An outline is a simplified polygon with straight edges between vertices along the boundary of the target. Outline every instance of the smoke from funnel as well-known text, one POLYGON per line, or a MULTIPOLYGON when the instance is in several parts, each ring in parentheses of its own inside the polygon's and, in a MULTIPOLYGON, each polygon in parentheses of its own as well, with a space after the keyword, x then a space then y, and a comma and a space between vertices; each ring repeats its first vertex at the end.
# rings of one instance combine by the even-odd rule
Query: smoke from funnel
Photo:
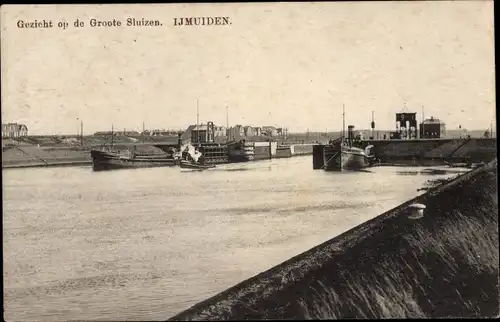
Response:
POLYGON ((188 153, 195 162, 199 161, 198 160, 202 155, 202 153, 196 150, 194 146, 190 144, 187 144, 183 146, 182 150, 185 151, 186 151, 186 147, 188 153))

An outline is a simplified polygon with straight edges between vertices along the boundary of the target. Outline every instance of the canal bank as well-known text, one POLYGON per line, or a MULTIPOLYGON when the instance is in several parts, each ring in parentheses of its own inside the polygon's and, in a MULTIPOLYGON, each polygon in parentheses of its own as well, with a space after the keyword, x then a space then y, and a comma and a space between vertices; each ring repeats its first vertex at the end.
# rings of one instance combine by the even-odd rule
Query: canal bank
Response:
POLYGON ((90 151, 81 148, 65 147, 49 147, 27 146, 7 146, 2 149, 2 169, 15 168, 44 167, 51 166, 74 166, 89 165, 93 162, 90 157, 90 151))
MULTIPOLYGON (((2 169, 17 168, 48 167, 49 166, 71 166, 92 165, 92 160, 90 154, 90 150, 78 148, 66 147, 42 147, 26 145, 22 146, 8 146, 3 148, 2 153, 2 169)), ((312 144, 296 144, 287 146, 288 151, 282 156, 276 154, 276 147, 273 154, 268 151, 266 158, 259 158, 259 160, 276 158, 281 157, 289 157, 307 155, 312 154, 312 144)), ((161 144, 136 144, 136 150, 145 153, 159 153, 170 149, 173 145, 161 144)), ((125 150, 131 147, 131 144, 116 144, 115 148, 119 150, 125 150)), ((227 163, 227 154, 226 161, 221 163, 227 163)), ((220 161, 218 157, 216 161, 220 161)))
POLYGON ((170 320, 284 319, 363 318, 418 317, 492 317, 498 315, 498 222, 497 163, 496 159, 487 165, 464 174, 421 195, 318 246, 237 285, 174 316, 170 320), (416 220, 409 219, 410 211, 408 205, 418 202, 426 206, 424 217, 416 220))
POLYGON ((83 166, 90 166, 92 165, 92 161, 86 160, 83 160, 79 161, 68 161, 54 162, 46 163, 40 162, 11 164, 5 165, 2 166, 3 169, 16 169, 33 168, 56 167, 60 167, 83 166))

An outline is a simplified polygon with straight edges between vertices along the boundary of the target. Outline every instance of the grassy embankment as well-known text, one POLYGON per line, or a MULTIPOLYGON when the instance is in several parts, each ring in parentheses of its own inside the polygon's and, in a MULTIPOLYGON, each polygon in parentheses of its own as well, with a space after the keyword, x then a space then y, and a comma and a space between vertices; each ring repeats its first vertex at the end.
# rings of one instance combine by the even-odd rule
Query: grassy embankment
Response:
MULTIPOLYGON (((106 143, 109 147, 111 141, 107 137, 91 136, 84 136, 82 146, 80 140, 70 137, 65 138, 63 137, 47 136, 45 137, 24 137, 17 140, 2 140, 2 168, 37 167, 67 165, 82 165, 91 163, 90 150, 95 147, 99 147, 106 143)), ((126 137, 117 137, 114 145, 116 149, 126 149, 139 140, 126 137)), ((137 151, 141 153, 163 153, 163 151, 151 145, 138 145, 137 151)))
POLYGON ((174 316, 172 320, 312 319, 339 318, 454 317, 497 317, 499 310, 499 294, 497 165, 496 161, 431 189, 426 193, 407 202, 334 238, 222 292, 174 316), (417 220, 408 219, 408 205, 415 202, 426 204, 425 216, 417 220))
POLYGON ((498 315, 498 235, 496 219, 492 218, 498 214, 485 213, 485 220, 470 219, 458 212, 438 234, 421 226, 405 238, 409 252, 408 256, 412 256, 414 261, 411 266, 403 255, 390 258, 382 258, 372 264, 372 271, 361 274, 342 274, 345 285, 341 290, 330 287, 318 280, 319 288, 310 290, 315 293, 312 300, 299 302, 305 319, 374 318, 399 318, 452 317, 481 317, 498 315))
POLYGON ((358 261, 358 266, 355 271, 348 269, 338 270, 338 278, 343 283, 330 283, 320 280, 308 289, 311 293, 298 301, 304 319, 373 318, 415 318, 438 317, 486 317, 499 316, 499 293, 498 288, 499 270, 498 209, 497 190, 496 185, 490 181, 490 185, 477 187, 478 191, 473 194, 460 194, 460 198, 470 199, 472 208, 463 210, 450 208, 444 215, 415 224, 411 230, 407 231, 398 238, 392 238, 368 251, 358 261), (393 246, 390 253, 376 252, 376 248, 387 249, 392 240, 393 246), (481 204, 473 203, 478 200, 475 193, 482 194, 481 204))

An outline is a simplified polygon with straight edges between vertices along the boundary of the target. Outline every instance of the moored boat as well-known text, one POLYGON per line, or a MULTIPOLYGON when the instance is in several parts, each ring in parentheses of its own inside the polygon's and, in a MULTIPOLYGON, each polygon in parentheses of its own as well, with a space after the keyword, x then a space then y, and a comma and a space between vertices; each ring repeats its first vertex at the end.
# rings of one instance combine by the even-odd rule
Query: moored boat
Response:
POLYGON ((129 150, 121 152, 113 151, 109 151, 93 149, 91 150, 91 154, 93 165, 93 170, 98 171, 104 170, 121 169, 159 167, 174 166, 179 164, 181 158, 176 158, 175 156, 167 154, 149 155, 144 155, 136 154, 129 150))
POLYGON ((205 157, 198 147, 189 144, 184 147, 181 154, 183 159, 179 163, 180 168, 184 169, 199 170, 204 170, 212 168, 215 168, 215 165, 210 163, 206 164, 206 159, 205 157))
MULTIPOLYGON (((359 140, 356 140, 354 134, 354 126, 352 125, 348 126, 348 135, 347 140, 344 136, 344 124, 343 124, 342 137, 334 140, 330 140, 328 144, 323 147, 323 169, 327 171, 357 170, 361 170, 370 166, 375 162, 375 156, 371 153, 372 145, 368 145, 363 149, 357 144, 359 140)), ((344 108, 343 117, 343 123, 345 122, 345 110, 344 108)))
POLYGON ((128 148, 124 150, 115 150, 114 141, 114 130, 112 125, 111 134, 111 145, 107 148, 105 144, 99 149, 92 149, 90 153, 91 154, 93 170, 95 171, 119 169, 147 168, 156 167, 177 166, 180 162, 180 153, 174 149, 169 150, 169 152, 165 152, 153 146, 147 145, 139 145, 139 150, 137 145, 133 145, 132 149, 128 148), (147 151, 138 151, 144 149, 146 147, 147 151))
POLYGON ((349 145, 342 139, 337 142, 332 142, 324 147, 323 155, 324 161, 323 169, 327 171, 357 170, 363 169, 372 165, 374 160, 374 156, 370 154, 371 146, 369 146, 365 149, 363 149, 349 145))

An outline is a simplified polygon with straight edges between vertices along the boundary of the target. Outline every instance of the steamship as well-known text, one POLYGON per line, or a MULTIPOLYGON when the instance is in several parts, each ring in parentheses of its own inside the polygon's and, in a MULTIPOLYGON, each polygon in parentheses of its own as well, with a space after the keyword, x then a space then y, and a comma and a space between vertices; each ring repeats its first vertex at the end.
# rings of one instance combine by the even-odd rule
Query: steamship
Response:
MULTIPOLYGON (((370 152, 374 145, 368 145, 364 150, 361 146, 361 141, 354 138, 354 125, 348 125, 348 136, 346 140, 343 129, 343 135, 338 139, 330 140, 328 144, 323 147, 323 169, 326 171, 361 170, 370 166, 374 163, 375 159, 374 155, 370 152)), ((343 125, 345 122, 345 109, 343 115, 343 125)))
POLYGON ((330 140, 329 144, 325 145, 323 149, 323 169, 326 171, 359 170, 366 168, 372 165, 375 158, 370 152, 373 146, 369 145, 364 149, 354 146, 352 140, 342 137, 335 140, 330 140))
MULTIPOLYGON (((194 126, 190 129, 191 133, 191 138, 190 142, 203 156, 203 160, 204 164, 209 165, 223 164, 228 163, 228 147, 226 144, 216 143, 215 140, 215 126, 213 122, 210 121, 205 124, 198 124, 194 126)), ((184 152, 183 158, 185 157, 185 153, 184 152)))

